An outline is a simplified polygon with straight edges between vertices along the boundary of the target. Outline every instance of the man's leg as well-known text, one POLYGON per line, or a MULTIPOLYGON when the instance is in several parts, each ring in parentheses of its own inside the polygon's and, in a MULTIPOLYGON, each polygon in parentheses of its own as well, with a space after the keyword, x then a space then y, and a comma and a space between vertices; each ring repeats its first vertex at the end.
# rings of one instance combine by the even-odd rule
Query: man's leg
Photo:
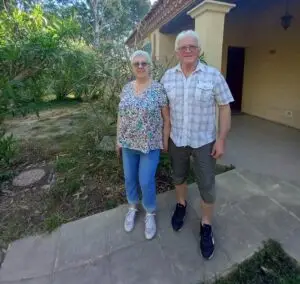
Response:
POLYGON ((211 225, 212 224, 212 220, 214 212, 214 204, 205 203, 202 199, 200 203, 200 204, 202 215, 201 223, 204 225, 205 224, 211 225))
POLYGON ((169 152, 173 174, 173 181, 175 185, 177 204, 171 220, 172 226, 175 231, 179 231, 182 227, 184 223, 184 219, 186 214, 186 207, 187 185, 186 180, 188 176, 189 171, 190 157, 190 149, 186 147, 177 147, 170 138, 169 147, 169 152))
POLYGON ((178 203, 185 206, 186 205, 187 189, 187 183, 185 182, 179 185, 175 185, 176 199, 178 203))
POLYGON ((216 161, 211 155, 213 144, 214 143, 210 143, 199 148, 193 150, 193 165, 194 171, 202 200, 200 204, 202 212, 202 218, 200 226, 200 233, 201 237, 200 244, 201 251, 204 258, 209 259, 213 256, 214 250, 214 241, 212 229, 212 221, 214 209, 214 205, 216 197, 215 186, 215 169, 216 161))

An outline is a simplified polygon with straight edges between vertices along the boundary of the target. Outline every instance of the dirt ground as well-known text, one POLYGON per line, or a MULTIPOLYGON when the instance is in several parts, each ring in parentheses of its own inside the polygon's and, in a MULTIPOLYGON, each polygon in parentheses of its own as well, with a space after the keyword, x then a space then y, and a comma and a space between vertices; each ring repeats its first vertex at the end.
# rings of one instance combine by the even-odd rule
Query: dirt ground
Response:
POLYGON ((36 114, 31 114, 25 117, 17 117, 12 119, 6 120, 4 124, 7 130, 7 134, 13 134, 15 138, 27 140, 32 138, 41 139, 52 137, 60 136, 68 133, 75 132, 77 127, 79 126, 76 120, 84 119, 88 108, 88 106, 83 104, 82 105, 69 107, 63 107, 56 109, 41 111, 38 118, 36 114))

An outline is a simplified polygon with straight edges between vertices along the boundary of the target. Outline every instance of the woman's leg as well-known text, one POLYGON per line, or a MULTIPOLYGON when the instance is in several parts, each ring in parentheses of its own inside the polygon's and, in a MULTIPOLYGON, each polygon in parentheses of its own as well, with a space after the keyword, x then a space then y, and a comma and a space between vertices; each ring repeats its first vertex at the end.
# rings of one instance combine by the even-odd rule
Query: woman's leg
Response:
POLYGON ((139 179, 143 197, 142 198, 144 207, 146 211, 145 222, 145 235, 146 239, 151 239, 155 236, 156 232, 155 212, 156 208, 156 187, 155 176, 157 168, 159 161, 160 154, 160 150, 151 151, 149 154, 141 154, 140 160, 139 171, 139 179))
POLYGON ((126 215, 124 223, 124 228, 126 232, 130 232, 134 229, 135 223, 135 218, 137 210, 136 205, 138 204, 139 200, 137 189, 138 187, 138 179, 139 161, 140 157, 138 152, 128 149, 122 149, 123 155, 123 164, 125 180, 125 186, 127 199, 130 206, 126 215))
POLYGON ((136 151, 125 148, 123 148, 122 151, 123 162, 123 166, 125 182, 125 188, 126 192, 127 200, 129 204, 134 206, 138 204, 139 200, 138 193, 137 188, 138 190, 138 178, 139 166, 140 156, 138 152, 136 151))
POLYGON ((142 199, 143 205, 145 209, 148 213, 153 213, 156 209, 156 183, 155 178, 156 172, 160 157, 160 150, 154 150, 146 154, 141 154, 140 158, 139 169, 139 182, 141 187, 142 193, 142 199))

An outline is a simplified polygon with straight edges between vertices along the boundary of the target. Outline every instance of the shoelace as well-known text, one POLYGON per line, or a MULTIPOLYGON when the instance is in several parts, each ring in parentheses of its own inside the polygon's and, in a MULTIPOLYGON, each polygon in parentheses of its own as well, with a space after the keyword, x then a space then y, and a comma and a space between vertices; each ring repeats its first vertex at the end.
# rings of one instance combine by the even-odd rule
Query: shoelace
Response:
POLYGON ((137 209, 135 208, 130 208, 127 213, 126 216, 126 220, 131 219, 132 219, 133 215, 137 212, 137 209))
POLYGON ((154 219, 152 218, 156 215, 153 213, 147 213, 145 219, 145 221, 146 227, 150 227, 149 224, 153 224, 154 223, 150 221, 154 219))
POLYGON ((176 214, 178 218, 182 219, 184 215, 184 206, 180 204, 177 204, 177 211, 176 209, 177 213, 176 211, 177 214, 176 214))
POLYGON ((211 240, 211 233, 209 229, 204 227, 203 230, 203 236, 202 236, 204 241, 206 242, 210 242, 211 240))

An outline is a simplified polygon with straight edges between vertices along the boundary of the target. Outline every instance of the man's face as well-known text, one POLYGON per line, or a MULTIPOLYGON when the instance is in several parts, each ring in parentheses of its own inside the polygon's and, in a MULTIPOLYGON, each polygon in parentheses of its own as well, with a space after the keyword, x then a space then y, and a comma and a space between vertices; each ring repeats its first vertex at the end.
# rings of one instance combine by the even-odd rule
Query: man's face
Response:
POLYGON ((200 50, 197 43, 197 40, 192 37, 188 36, 185 37, 179 41, 178 45, 178 49, 176 52, 177 57, 179 60, 181 64, 191 64, 196 63, 198 59, 200 54, 200 50))

